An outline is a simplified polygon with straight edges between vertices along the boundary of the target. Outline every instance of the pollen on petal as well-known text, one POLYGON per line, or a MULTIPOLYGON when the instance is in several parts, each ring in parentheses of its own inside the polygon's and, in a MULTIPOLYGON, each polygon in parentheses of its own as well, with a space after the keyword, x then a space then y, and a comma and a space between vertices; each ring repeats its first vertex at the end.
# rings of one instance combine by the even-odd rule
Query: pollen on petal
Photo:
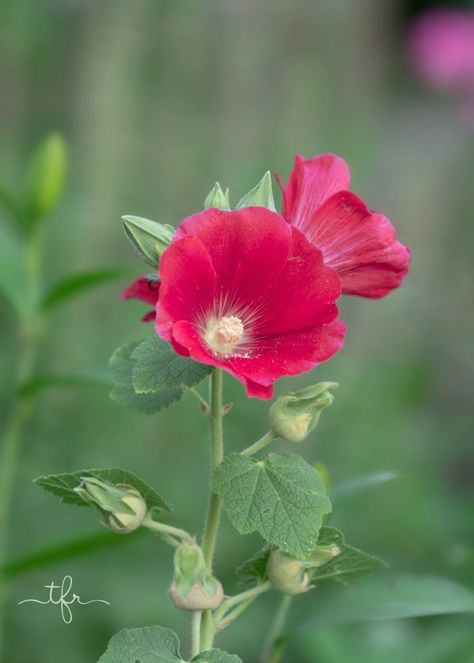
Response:
POLYGON ((244 334, 244 326, 240 318, 233 316, 224 316, 220 318, 211 318, 208 322, 203 336, 205 341, 212 351, 220 355, 229 356, 233 354, 244 334))

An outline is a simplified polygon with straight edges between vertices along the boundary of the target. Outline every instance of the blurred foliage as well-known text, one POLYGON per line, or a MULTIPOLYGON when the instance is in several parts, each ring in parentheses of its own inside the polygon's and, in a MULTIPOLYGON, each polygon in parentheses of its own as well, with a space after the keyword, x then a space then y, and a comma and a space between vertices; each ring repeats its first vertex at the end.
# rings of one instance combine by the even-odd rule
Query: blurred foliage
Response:
MULTIPOLYGON (((120 264, 138 275, 144 270, 122 235, 120 216, 129 212, 174 225, 198 207, 216 179, 229 185, 233 205, 268 168, 288 174, 293 153, 337 152, 350 162, 354 191, 393 219, 401 239, 413 250, 413 270, 402 289, 381 302, 345 299, 340 307, 350 329, 343 352, 309 376, 280 382, 279 390, 301 388, 316 380, 334 380, 340 384, 333 407, 304 447, 307 460, 324 462, 334 485, 350 477, 388 470, 401 476, 340 504, 333 520, 353 544, 389 560, 394 570, 439 575, 474 586, 473 517, 474 498, 472 253, 474 204, 472 135, 460 123, 453 103, 425 89, 409 70, 404 55, 403 13, 408 5, 394 0, 304 0, 175 1, 1 0, 0 11, 0 179, 12 189, 26 178, 23 167, 32 148, 50 129, 62 131, 70 148, 68 185, 65 196, 46 229, 46 276, 51 287, 61 275, 120 264)), ((118 465, 141 475, 174 503, 177 521, 193 532, 205 506, 208 465, 206 424, 190 395, 161 414, 147 417, 127 411, 108 400, 107 389, 82 390, 44 389, 26 433, 25 450, 16 489, 11 565, 44 548, 100 533, 87 510, 69 510, 31 484, 36 475, 118 465)), ((157 623, 175 628, 185 644, 189 617, 177 613, 164 597, 171 578, 171 554, 157 540, 144 535, 119 546, 99 545, 86 557, 60 556, 50 567, 35 566, 16 576, 8 611, 6 662, 81 663, 97 659, 109 637, 122 627, 157 623), (68 572, 81 596, 107 599, 112 605, 76 609, 72 625, 64 626, 55 607, 16 606, 68 572)), ((468 663, 474 649, 472 619, 454 616, 325 628, 294 641, 286 660, 298 663, 405 661, 409 663, 468 663)), ((115 346, 153 334, 138 321, 144 309, 137 303, 119 303, 116 281, 52 312, 52 328, 39 358, 41 374, 76 374, 87 369, 104 369, 115 346)), ((241 385, 226 379, 226 399, 236 404, 225 420, 228 450, 243 449, 266 430, 267 407, 245 399, 241 385)), ((253 662, 269 623, 273 597, 264 597, 221 637, 219 644, 253 662)), ((9 407, 18 346, 12 310, 0 300, 0 410, 2 427, 9 407)), ((245 537, 237 548, 234 533, 224 518, 216 569, 228 592, 236 588, 233 569, 259 547, 257 535, 245 537)))

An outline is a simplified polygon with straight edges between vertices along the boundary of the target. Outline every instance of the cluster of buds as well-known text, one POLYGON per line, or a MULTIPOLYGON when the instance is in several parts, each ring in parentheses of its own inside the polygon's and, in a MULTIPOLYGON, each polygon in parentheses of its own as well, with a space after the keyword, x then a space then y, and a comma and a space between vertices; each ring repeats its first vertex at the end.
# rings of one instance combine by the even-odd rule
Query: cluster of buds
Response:
POLYGON ((195 543, 189 543, 183 541, 176 550, 174 558, 174 577, 169 591, 169 595, 172 601, 177 608, 190 611, 210 609, 216 609, 221 604, 223 597, 223 589, 221 583, 210 574, 207 568, 201 548, 195 543))
POLYGON ((336 544, 329 544, 316 546, 310 558, 302 561, 293 558, 277 549, 272 550, 268 559, 266 568, 268 577, 272 585, 276 590, 286 594, 295 595, 303 593, 311 589, 311 570, 322 566, 335 557, 340 554, 341 550, 336 544))
POLYGON ((81 483, 74 490, 81 498, 95 509, 101 524, 117 533, 130 533, 141 526, 147 513, 147 506, 143 497, 137 489, 132 486, 121 484, 114 484, 92 477, 81 477, 81 483))
POLYGON ((302 442, 318 423, 322 410, 331 405, 335 399, 330 390, 337 388, 338 384, 331 382, 324 382, 293 392, 284 392, 270 408, 269 415, 270 427, 273 435, 293 443, 302 442))

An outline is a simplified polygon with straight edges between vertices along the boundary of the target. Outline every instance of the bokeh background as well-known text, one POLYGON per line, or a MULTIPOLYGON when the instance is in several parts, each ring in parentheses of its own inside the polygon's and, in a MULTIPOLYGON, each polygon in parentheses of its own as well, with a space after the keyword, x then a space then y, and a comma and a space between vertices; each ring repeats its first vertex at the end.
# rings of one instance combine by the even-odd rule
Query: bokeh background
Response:
MULTIPOLYGON (((324 462, 334 483, 356 475, 389 469, 401 477, 342 505, 333 519, 352 543, 387 559, 393 569, 444 576, 474 586, 474 462, 472 410, 474 321, 472 299, 474 131, 463 120, 456 98, 434 92, 415 75, 406 56, 406 34, 413 17, 435 3, 421 0, 219 0, 112 0, 1 0, 0 13, 0 181, 20 191, 27 159, 34 145, 50 130, 60 130, 69 145, 70 165, 66 192, 47 228, 44 285, 74 271, 106 266, 128 266, 138 276, 144 269, 121 232, 120 216, 127 212, 174 224, 199 208, 216 178, 230 187, 234 204, 269 168, 287 177, 297 150, 307 156, 331 150, 350 162, 354 191, 393 220, 401 240, 412 249, 414 267, 403 288, 380 302, 345 297, 340 309, 350 328, 344 350, 326 365, 291 382, 292 388, 328 378, 340 383, 336 401, 302 451, 308 460, 324 462)), ((10 561, 20 560, 43 547, 99 531, 90 511, 67 507, 31 484, 36 475, 95 467, 121 466, 143 476, 175 505, 176 522, 194 531, 205 508, 208 464, 206 423, 190 397, 152 418, 123 409, 109 400, 106 389, 60 389, 42 392, 26 430, 21 465, 16 486, 10 561)), ((189 617, 174 612, 165 596, 171 575, 171 550, 145 534, 83 556, 19 575, 13 586, 7 615, 6 663, 83 663, 97 660, 110 636, 123 627, 157 623, 176 628, 185 643, 189 617), (112 606, 76 610, 73 624, 65 627, 54 608, 18 607, 16 602, 39 593, 43 585, 70 572, 80 595, 108 599, 112 606)), ((293 641, 284 660, 299 663, 380 662, 464 663, 474 660, 473 619, 459 615, 325 628, 293 641)), ((118 302, 123 279, 70 302, 56 312, 39 357, 39 371, 63 372, 105 367, 113 350, 123 342, 142 339, 153 330, 140 324, 141 304, 118 302)), ((226 378, 226 399, 236 404, 226 419, 227 449, 239 450, 266 430, 266 404, 245 399, 242 387, 226 378)), ((262 600, 220 638, 219 645, 256 662, 274 599, 262 600)), ((11 384, 18 352, 14 314, 0 298, 0 401, 2 425, 11 404, 11 384)), ((230 590, 236 587, 233 568, 259 545, 258 537, 237 538, 224 518, 216 568, 230 590)))

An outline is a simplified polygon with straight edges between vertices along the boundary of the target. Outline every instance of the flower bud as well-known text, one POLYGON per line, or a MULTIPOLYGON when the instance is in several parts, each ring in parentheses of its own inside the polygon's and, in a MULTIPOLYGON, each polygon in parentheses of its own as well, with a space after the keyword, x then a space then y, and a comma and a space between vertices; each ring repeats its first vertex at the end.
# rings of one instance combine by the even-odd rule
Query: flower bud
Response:
POLYGON ((341 550, 337 544, 333 543, 332 544, 322 545, 317 545, 314 550, 309 559, 306 563, 307 567, 312 568, 317 568, 322 566, 335 557, 341 553, 341 550))
POLYGON ((271 407, 269 413, 270 427, 274 435, 293 443, 302 442, 316 426, 321 415, 322 410, 333 403, 334 397, 329 390, 338 387, 337 383, 324 382, 303 389, 296 392, 283 392, 271 407))
POLYGON ((219 182, 216 182, 213 187, 209 193, 206 197, 204 203, 204 209, 215 208, 222 210, 229 211, 230 209, 229 195, 229 191, 228 187, 224 192, 219 182))
POLYGON ((28 212, 33 222, 41 220, 54 209, 63 191, 67 161, 67 152, 65 143, 60 134, 52 133, 38 147, 31 161, 27 176, 27 188, 26 195, 28 207, 28 212))
POLYGON ((136 216, 123 216, 122 220, 126 236, 136 250, 146 262, 154 267, 158 266, 160 257, 164 251, 170 244, 173 238, 174 230, 172 226, 136 216))
POLYGON ((221 583, 208 572, 201 548, 195 543, 182 542, 176 550, 174 560, 174 577, 169 592, 169 596, 177 608, 185 610, 197 610, 214 609, 219 606, 223 598, 223 591, 221 583))
POLYGON ((292 595, 296 595, 307 591, 311 588, 310 583, 310 579, 306 571, 306 563, 294 559, 275 548, 271 553, 268 560, 266 569, 268 577, 273 587, 277 590, 284 593, 292 595))
POLYGON ((138 490, 132 486, 120 484, 112 484, 93 477, 82 477, 80 485, 73 490, 83 498, 82 499, 96 509, 101 524, 106 527, 118 533, 129 533, 140 527, 147 512, 146 502, 138 490))
POLYGON ((275 212, 276 210, 272 187, 272 178, 270 173, 268 170, 253 189, 243 196, 236 206, 236 209, 247 207, 256 206, 265 207, 275 212))

